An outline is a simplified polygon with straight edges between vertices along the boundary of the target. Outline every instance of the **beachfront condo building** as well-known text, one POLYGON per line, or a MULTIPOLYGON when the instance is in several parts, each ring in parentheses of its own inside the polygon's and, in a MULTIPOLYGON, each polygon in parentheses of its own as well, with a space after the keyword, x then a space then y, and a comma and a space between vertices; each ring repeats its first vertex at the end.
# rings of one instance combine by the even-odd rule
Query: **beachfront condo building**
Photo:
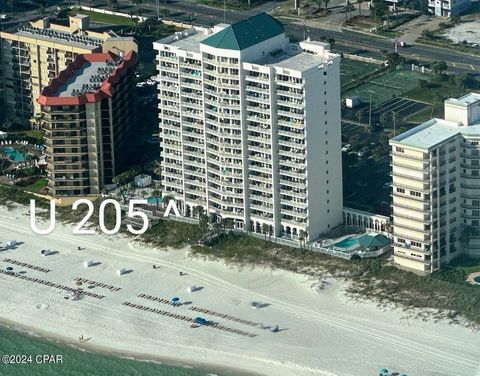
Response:
POLYGON ((199 205, 215 220, 229 219, 237 229, 266 233, 279 237, 313 239, 342 223, 342 174, 341 151, 339 56, 331 52, 329 44, 308 40, 298 43, 290 43, 280 23, 268 15, 263 13, 232 25, 221 24, 211 28, 193 28, 176 33, 153 44, 157 54, 162 171, 161 178, 163 193, 174 196, 183 215, 196 218, 199 205))
POLYGON ((128 168, 132 151, 131 141, 134 135, 135 118, 133 109, 135 108, 135 89, 134 80, 137 55, 133 50, 122 57, 111 53, 82 54, 77 56, 73 62, 44 88, 38 100, 41 110, 41 128, 44 134, 44 142, 46 147, 47 175, 47 189, 51 196, 79 196, 98 195, 107 185, 112 183, 112 178, 128 168))
POLYGON ((396 265, 426 273, 433 272, 463 253, 470 257, 480 257, 480 94, 472 93, 457 99, 448 99, 445 103, 445 119, 432 119, 390 140, 393 184, 393 214, 394 258, 396 265))
POLYGON ((137 51, 136 42, 131 38, 125 38, 119 37, 111 31, 105 32, 97 32, 89 31, 89 17, 84 15, 69 16, 69 26, 53 24, 46 18, 9 29, 0 32, 0 52, 3 63, 2 77, 0 83, 2 85, 4 101, 6 106, 6 116, 22 123, 28 124, 35 115, 40 113, 40 109, 37 99, 44 87, 48 85, 53 78, 58 76, 60 72, 80 54, 111 51, 117 54, 125 53, 131 50, 137 51))
POLYGON ((459 15, 469 9, 472 5, 470 0, 428 0, 428 12, 436 16, 445 17, 449 17, 459 15))

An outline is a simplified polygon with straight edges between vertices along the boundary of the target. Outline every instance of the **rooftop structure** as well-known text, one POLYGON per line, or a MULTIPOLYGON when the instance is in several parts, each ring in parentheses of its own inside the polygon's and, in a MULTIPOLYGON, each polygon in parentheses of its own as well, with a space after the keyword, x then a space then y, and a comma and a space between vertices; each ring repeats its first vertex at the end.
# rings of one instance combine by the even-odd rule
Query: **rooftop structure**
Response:
POLYGON ((445 101, 445 119, 432 119, 390 140, 391 147, 393 188, 393 203, 394 257, 397 265, 425 273, 433 272, 464 252, 471 257, 480 257, 480 122, 480 94, 472 93, 457 99, 452 98, 445 101))

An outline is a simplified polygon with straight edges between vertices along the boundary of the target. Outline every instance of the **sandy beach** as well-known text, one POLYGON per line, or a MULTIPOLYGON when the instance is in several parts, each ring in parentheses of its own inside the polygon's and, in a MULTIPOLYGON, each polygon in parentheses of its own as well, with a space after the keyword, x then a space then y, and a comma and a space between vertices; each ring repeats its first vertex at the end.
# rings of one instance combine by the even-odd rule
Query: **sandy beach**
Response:
POLYGON ((36 235, 30 229, 28 212, 24 207, 10 210, 0 207, 0 242, 3 247, 6 241, 14 239, 21 242, 16 248, 0 251, 0 270, 12 265, 17 275, 0 274, 0 321, 16 324, 85 348, 104 350, 145 359, 166 359, 193 364, 205 364, 264 375, 376 376, 380 367, 411 376, 480 376, 480 333, 442 321, 422 320, 409 317, 401 311, 386 307, 379 309, 373 302, 351 302, 344 293, 345 281, 328 279, 321 289, 318 280, 289 272, 258 267, 237 267, 190 257, 188 249, 168 250, 151 249, 121 235, 72 235, 72 226, 57 224, 54 232, 48 235, 36 235), (82 287, 86 293, 80 300, 64 299, 72 296, 67 288, 76 288, 77 279, 83 280, 82 287), (219 324, 192 328, 188 320, 199 316, 219 324), (167 303, 175 295, 183 304, 176 308, 167 303), (274 333, 261 327, 278 325, 280 330, 274 333), (45 257, 39 252, 48 248, 55 253, 45 257), (92 260, 97 264, 85 269, 84 260, 92 260), (186 288, 193 285, 200 287, 197 291, 187 293, 186 288), (130 272, 120 276, 115 271, 124 267, 130 272), (254 309, 251 302, 262 302, 264 307, 254 309), (79 344, 81 334, 87 341, 79 344))

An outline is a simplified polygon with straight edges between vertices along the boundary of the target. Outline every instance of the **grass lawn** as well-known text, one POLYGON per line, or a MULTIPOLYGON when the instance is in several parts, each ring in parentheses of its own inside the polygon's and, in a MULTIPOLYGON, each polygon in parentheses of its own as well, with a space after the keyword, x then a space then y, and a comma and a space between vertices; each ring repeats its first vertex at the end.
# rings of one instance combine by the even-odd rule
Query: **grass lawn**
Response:
POLYGON ((24 188, 25 190, 36 193, 40 192, 46 185, 47 183, 47 179, 45 178, 41 178, 36 182, 32 184, 25 187, 24 188))
POLYGON ((114 15, 104 14, 90 11, 74 9, 68 14, 72 15, 76 15, 78 13, 84 14, 89 16, 91 21, 101 23, 119 26, 134 26, 135 24, 131 18, 114 15))
POLYGON ((148 243, 151 243, 156 246, 163 246, 180 247, 189 244, 196 244, 202 236, 202 233, 198 225, 171 220, 162 220, 146 232, 143 236, 143 240, 148 243))

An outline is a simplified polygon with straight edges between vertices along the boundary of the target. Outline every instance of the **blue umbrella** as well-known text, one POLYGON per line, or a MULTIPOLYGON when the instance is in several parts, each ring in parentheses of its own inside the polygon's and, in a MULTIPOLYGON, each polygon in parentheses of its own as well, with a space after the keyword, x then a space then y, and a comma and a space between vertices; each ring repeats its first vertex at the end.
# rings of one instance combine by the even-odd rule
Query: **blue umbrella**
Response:
POLYGON ((387 375, 389 373, 388 369, 384 368, 380 369, 380 374, 383 375, 387 375))
POLYGON ((172 300, 172 302, 178 302, 180 299, 178 297, 174 297, 170 300, 172 300))
POLYGON ((204 318, 200 317, 196 317, 194 320, 195 323, 198 324, 202 325, 206 324, 206 320, 204 318))
POLYGON ((6 267, 6 271, 13 271, 13 267, 6 267))

